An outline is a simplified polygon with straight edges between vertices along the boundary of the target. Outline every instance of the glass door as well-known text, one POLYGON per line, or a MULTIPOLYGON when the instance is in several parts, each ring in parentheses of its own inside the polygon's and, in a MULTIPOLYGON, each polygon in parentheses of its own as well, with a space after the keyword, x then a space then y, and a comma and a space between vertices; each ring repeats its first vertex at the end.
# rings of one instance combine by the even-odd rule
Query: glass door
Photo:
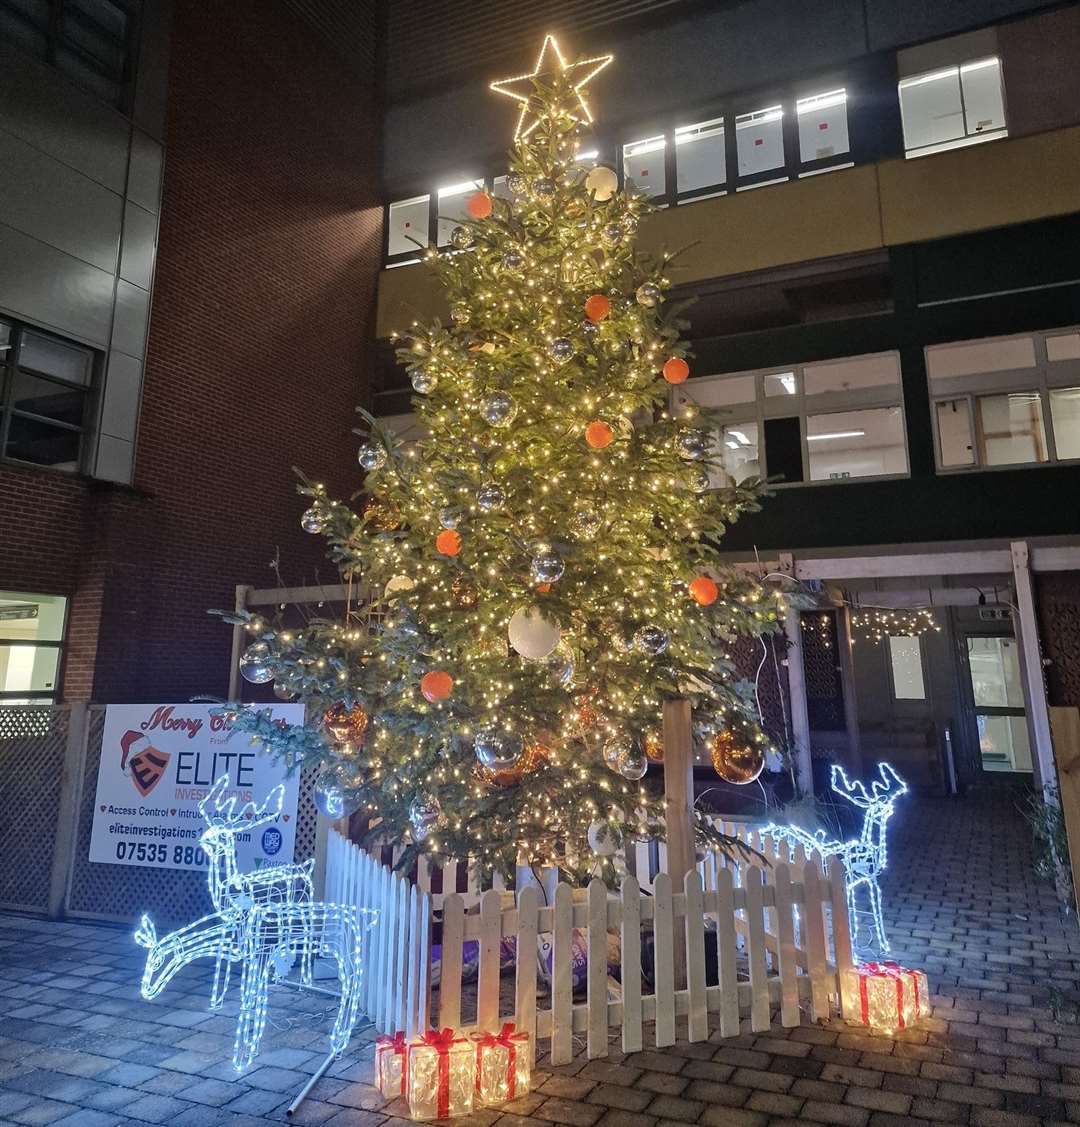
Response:
POLYGON ((969 634, 965 636, 966 661, 981 770, 995 773, 1032 772, 1032 763, 1017 642, 1012 636, 969 634))

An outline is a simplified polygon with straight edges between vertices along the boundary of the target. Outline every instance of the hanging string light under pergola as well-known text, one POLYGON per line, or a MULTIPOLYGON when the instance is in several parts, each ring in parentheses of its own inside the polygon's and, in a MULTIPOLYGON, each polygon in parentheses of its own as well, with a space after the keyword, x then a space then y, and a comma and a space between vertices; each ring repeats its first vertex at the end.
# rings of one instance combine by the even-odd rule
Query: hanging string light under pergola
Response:
POLYGON ((940 632, 942 628, 932 610, 927 608, 894 609, 875 608, 856 611, 852 615, 853 635, 879 644, 890 636, 918 637, 929 632, 940 632))

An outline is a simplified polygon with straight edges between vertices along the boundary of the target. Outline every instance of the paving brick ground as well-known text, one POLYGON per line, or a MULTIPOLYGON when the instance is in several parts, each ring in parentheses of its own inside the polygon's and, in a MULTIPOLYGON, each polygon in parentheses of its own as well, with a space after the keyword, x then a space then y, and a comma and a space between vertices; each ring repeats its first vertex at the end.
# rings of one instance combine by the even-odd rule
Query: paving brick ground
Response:
MULTIPOLYGON (((502 1127, 668 1127, 686 1123, 738 1127, 810 1123, 873 1127, 944 1123, 986 1127, 1017 1127, 1080 1122, 1080 935, 1073 920, 1061 917, 1052 891, 1032 876, 1028 834, 1010 798, 953 801, 912 798, 897 816, 886 899, 896 958, 929 971, 934 1013, 921 1029, 893 1038, 873 1037, 837 1022, 670 1048, 623 1056, 614 1043, 609 1058, 552 1069, 540 1062, 535 1090, 506 1109, 477 1112, 469 1123, 502 1127)), ((256 1065, 238 1078, 229 1062, 235 1009, 210 1014, 206 972, 184 972, 153 1004, 140 1000, 136 986, 143 960, 125 930, 0 915, 0 1123, 106 1126, 124 1123, 168 1124, 172 1127, 231 1127, 283 1122, 288 1103, 325 1053, 326 1000, 280 988, 272 994, 271 1025, 256 1065)), ((402 1127, 402 1106, 384 1105, 370 1084, 370 1030, 318 1085, 293 1122, 341 1127, 402 1127)))

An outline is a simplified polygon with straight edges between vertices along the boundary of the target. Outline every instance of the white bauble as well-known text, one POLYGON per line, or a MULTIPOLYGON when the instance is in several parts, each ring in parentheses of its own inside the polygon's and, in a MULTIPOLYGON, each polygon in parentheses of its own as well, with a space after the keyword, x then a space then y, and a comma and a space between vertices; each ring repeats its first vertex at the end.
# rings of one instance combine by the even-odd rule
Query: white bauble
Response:
POLYGON ((508 626, 508 637, 511 647, 521 656, 530 660, 541 660, 549 656, 558 644, 561 637, 561 632, 559 627, 545 619, 538 608, 534 606, 517 611, 510 620, 508 626))
POLYGON ((588 173, 585 180, 585 187, 599 203, 609 200, 618 189, 618 179, 616 173, 611 169, 604 166, 597 166, 588 173))
POLYGON ((590 848, 596 856, 611 856, 617 852, 617 841, 608 821, 597 821, 590 824, 587 833, 587 840, 590 848))

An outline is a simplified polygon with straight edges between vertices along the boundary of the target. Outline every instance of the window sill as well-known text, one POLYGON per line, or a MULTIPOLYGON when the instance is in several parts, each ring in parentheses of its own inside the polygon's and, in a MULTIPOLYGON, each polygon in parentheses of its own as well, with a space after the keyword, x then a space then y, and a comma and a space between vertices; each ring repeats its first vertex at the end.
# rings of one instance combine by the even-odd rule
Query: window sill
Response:
POLYGON ((939 143, 912 150, 905 151, 905 159, 909 160, 969 147, 998 140, 1008 139, 1008 129, 1001 129, 982 134, 978 134, 939 143))

